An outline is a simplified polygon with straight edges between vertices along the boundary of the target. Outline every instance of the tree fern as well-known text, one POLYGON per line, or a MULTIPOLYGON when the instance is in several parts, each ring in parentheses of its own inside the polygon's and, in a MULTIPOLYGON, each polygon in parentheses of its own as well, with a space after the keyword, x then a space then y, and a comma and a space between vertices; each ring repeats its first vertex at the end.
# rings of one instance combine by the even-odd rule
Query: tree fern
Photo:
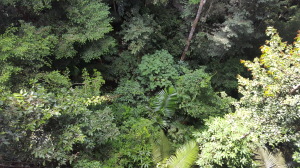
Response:
POLYGON ((194 141, 190 141, 184 145, 175 151, 177 152, 167 160, 166 165, 169 168, 187 168, 191 167, 196 160, 197 158, 198 152, 199 150, 196 142, 194 141))

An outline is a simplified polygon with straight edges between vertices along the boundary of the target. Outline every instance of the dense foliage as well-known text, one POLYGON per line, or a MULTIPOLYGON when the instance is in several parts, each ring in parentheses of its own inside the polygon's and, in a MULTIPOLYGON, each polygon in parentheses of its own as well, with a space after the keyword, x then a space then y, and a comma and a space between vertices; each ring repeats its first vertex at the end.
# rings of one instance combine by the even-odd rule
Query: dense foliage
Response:
POLYGON ((126 0, 1 0, 0 6, 0 166, 20 165, 24 166, 92 168, 154 167, 169 168, 182 167, 300 167, 300 114, 299 110, 300 36, 297 32, 300 24, 300 2, 295 0, 126 0), (204 4, 200 14, 200 19, 196 27, 193 23, 200 3, 204 4), (185 59, 180 59, 186 44, 190 44, 185 59), (190 29, 195 34, 188 39, 190 29))
POLYGON ((251 71, 252 79, 249 79, 239 76, 239 91, 243 96, 239 101, 235 103, 236 113, 226 115, 224 118, 215 118, 208 122, 208 130, 195 134, 200 145, 201 152, 198 164, 205 167, 216 167, 220 166, 237 167, 250 167, 255 165, 253 157, 259 147, 266 145, 272 150, 278 148, 285 152, 285 157, 291 166, 292 164, 292 157, 297 158, 298 156, 299 131, 298 127, 299 119, 299 97, 298 93, 299 86, 297 77, 299 72, 299 34, 293 45, 288 45, 282 41, 275 29, 269 27, 267 30, 267 35, 271 36, 271 40, 268 40, 266 45, 261 47, 263 55, 259 58, 255 58, 254 61, 240 61, 251 71))

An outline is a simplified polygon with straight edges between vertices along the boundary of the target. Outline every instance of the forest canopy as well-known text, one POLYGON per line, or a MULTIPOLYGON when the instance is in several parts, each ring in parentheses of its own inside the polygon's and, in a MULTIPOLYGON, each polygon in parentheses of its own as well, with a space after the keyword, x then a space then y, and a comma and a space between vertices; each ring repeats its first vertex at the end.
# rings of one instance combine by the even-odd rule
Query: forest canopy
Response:
POLYGON ((0 167, 35 167, 114 168, 157 167, 161 168, 218 167, 230 168, 283 167, 300 167, 300 44, 300 2, 296 0, 118 0, 2 0, 0 4, 0 133, 0 167))

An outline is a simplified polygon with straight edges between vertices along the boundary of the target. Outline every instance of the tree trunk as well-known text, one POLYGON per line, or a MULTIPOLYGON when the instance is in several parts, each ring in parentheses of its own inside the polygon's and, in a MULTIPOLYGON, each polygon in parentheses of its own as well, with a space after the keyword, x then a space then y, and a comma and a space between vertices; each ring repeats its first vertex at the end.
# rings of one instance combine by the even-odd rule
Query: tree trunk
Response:
POLYGON ((192 39, 196 26, 200 18, 200 15, 202 11, 203 7, 206 2, 206 0, 201 0, 199 4, 199 6, 196 17, 192 25, 188 38, 186 42, 186 44, 185 48, 183 52, 180 60, 183 61, 185 60, 186 56, 186 52, 187 52, 190 45, 190 43, 192 39))

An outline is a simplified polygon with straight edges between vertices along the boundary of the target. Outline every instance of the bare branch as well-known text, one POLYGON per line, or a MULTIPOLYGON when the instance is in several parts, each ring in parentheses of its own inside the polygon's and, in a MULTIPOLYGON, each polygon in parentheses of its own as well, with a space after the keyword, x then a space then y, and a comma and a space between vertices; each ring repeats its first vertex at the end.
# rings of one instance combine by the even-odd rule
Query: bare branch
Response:
POLYGON ((180 60, 183 61, 184 61, 186 56, 186 52, 187 52, 190 45, 190 43, 192 39, 194 32, 196 28, 196 26, 200 18, 200 15, 202 11, 203 7, 206 2, 206 0, 201 0, 199 4, 199 6, 196 17, 192 25, 188 38, 186 42, 186 44, 185 48, 183 52, 180 60))

